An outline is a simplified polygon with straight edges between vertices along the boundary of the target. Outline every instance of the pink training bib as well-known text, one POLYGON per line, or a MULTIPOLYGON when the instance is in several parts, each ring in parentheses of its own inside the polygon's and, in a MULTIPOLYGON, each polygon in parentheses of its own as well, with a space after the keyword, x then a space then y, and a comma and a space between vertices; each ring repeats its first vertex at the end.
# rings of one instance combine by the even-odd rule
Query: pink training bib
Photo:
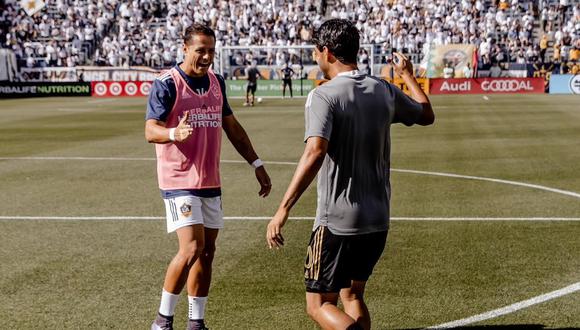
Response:
POLYGON ((170 72, 175 83, 177 93, 175 103, 166 120, 166 128, 175 128, 186 112, 188 116, 187 122, 193 129, 193 133, 183 142, 175 142, 164 144, 156 144, 157 166, 159 188, 163 190, 188 189, 219 188, 220 184, 219 166, 221 146, 222 113, 223 97, 217 78, 212 71, 208 71, 210 82, 209 90, 203 95, 194 93, 177 70, 173 67, 170 72))

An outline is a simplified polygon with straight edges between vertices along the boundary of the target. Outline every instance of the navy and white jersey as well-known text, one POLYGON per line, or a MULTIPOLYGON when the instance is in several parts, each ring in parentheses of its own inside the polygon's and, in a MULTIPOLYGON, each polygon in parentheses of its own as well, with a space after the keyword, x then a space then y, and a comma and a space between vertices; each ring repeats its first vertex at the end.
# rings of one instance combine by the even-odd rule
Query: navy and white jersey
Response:
MULTIPOLYGON (((168 114, 172 109, 176 99, 176 86, 168 70, 165 74, 161 75, 155 79, 149 96, 147 108, 146 120, 153 119, 161 121, 165 121, 168 114)), ((190 77, 180 68, 178 63, 175 67, 187 83, 190 88, 197 94, 203 94, 209 89, 210 83, 208 75, 201 77, 190 77)), ((225 82, 221 75, 215 74, 218 79, 223 97, 222 118, 233 114, 232 110, 227 100, 225 82)))
MULTIPOLYGON (((168 115, 172 110, 176 100, 177 93, 175 83, 169 71, 159 76, 155 79, 148 99, 146 120, 152 119, 161 121, 165 121, 168 115)), ((199 197, 208 198, 221 196, 221 188, 210 188, 208 189, 174 190, 161 190, 161 194, 164 199, 191 195, 199 197)), ((189 77, 178 65, 174 66, 194 93, 199 94, 204 94, 210 87, 210 80, 208 75, 201 77, 189 77)), ((233 114, 232 110, 227 100, 225 82, 221 75, 215 74, 219 83, 223 98, 222 114, 222 118, 233 114)))

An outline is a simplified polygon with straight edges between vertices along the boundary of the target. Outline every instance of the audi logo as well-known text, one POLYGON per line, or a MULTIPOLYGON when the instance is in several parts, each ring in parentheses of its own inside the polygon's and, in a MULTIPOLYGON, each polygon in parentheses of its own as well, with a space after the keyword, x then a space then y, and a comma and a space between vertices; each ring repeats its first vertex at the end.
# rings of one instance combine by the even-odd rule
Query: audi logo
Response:
POLYGON ((529 91, 533 91, 533 87, 529 81, 507 80, 494 80, 492 81, 486 81, 482 82, 481 86, 484 91, 503 92, 515 92, 524 90, 529 91))

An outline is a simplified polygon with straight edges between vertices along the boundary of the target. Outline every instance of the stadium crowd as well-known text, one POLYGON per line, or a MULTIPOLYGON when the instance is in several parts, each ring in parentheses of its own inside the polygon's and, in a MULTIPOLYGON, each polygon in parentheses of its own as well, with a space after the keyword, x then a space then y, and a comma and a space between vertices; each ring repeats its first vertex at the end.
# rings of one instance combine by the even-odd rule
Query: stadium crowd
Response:
MULTIPOLYGON (((155 67, 165 67, 173 64, 182 57, 179 45, 182 31, 193 22, 204 22, 213 27, 217 35, 217 46, 227 45, 246 46, 286 46, 310 44, 313 31, 327 18, 345 18, 354 21, 361 32, 361 43, 375 45, 375 54, 380 55, 380 61, 388 61, 391 53, 396 50, 410 55, 418 63, 432 45, 467 43, 477 45, 480 65, 550 62, 578 62, 580 58, 580 0, 344 0, 330 1, 290 0, 225 1, 213 0, 172 0, 160 2, 148 0, 57 0, 30 18, 19 6, 19 1, 0 1, 0 42, 4 48, 13 48, 22 66, 73 66, 81 64, 118 66, 145 65, 155 67)), ((257 51, 237 51, 231 53, 230 61, 232 65, 245 65, 252 62, 280 66, 284 63, 297 61, 298 52, 288 48, 257 51)))
POLYGON ((105 1, 99 0, 86 1, 74 0, 55 0, 51 6, 32 16, 28 16, 20 7, 20 1, 3 1, 0 16, 0 41, 3 47, 12 49, 23 64, 28 67, 41 66, 73 66, 86 63, 91 61, 91 57, 101 41, 109 32, 111 28, 115 23, 116 11, 119 1, 109 0, 105 1))

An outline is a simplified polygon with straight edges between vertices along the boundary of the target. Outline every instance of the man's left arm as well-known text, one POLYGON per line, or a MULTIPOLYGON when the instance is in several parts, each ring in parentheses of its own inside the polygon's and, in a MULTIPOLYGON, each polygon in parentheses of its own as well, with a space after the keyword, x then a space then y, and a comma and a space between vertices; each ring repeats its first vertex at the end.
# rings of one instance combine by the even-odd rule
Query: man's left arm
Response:
POLYGON ((255 174, 261 188, 258 194, 262 197, 266 197, 270 193, 271 187, 271 183, 270 178, 267 173, 264 166, 254 150, 250 140, 245 130, 237 120, 233 114, 223 117, 223 128, 229 140, 240 155, 250 164, 255 167, 255 174))

